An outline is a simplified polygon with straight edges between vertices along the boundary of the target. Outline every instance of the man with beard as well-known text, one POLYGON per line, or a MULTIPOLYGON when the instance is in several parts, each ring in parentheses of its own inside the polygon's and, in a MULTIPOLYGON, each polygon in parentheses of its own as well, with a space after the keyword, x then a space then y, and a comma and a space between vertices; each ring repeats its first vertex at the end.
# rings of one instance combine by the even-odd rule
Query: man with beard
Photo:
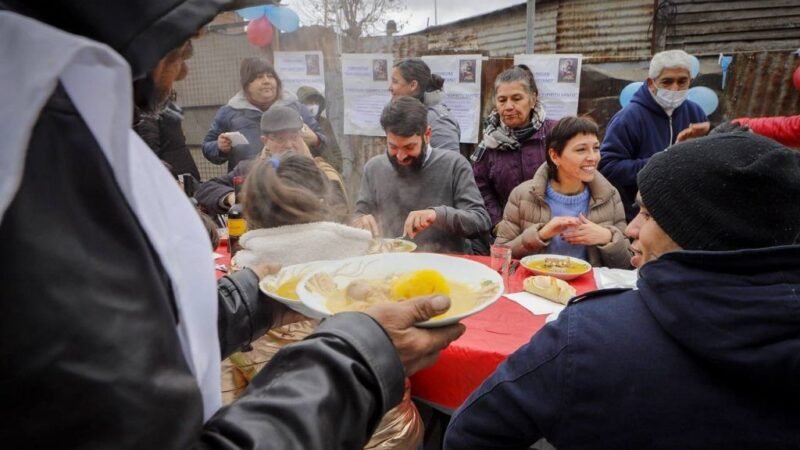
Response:
POLYGON ((374 236, 392 237, 406 236, 414 240, 422 251, 462 253, 468 252, 467 239, 490 229, 491 223, 468 162, 459 153, 429 147, 431 129, 427 123, 427 108, 418 100, 411 97, 399 97, 385 107, 381 116, 381 124, 387 136, 387 153, 370 159, 365 166, 353 225, 371 231, 374 236))
POLYGON ((220 409, 220 358, 245 347, 269 328, 283 323, 288 317, 276 301, 258 295, 258 276, 248 268, 221 280, 218 295, 207 234, 193 207, 158 159, 131 128, 134 106, 161 105, 182 62, 165 66, 164 55, 187 40, 228 2, 218 0, 62 1, 4 0, 0 2, 0 117, 0 134, 5 142, 0 157, 0 241, 0 251, 9 261, 0 272, 0 361, 4 362, 0 390, 0 441, 7 448, 223 449, 246 448, 361 448, 384 413, 402 399, 404 377, 434 362, 439 350, 464 331, 460 325, 428 331, 412 326, 448 309, 446 297, 428 297, 401 304, 379 305, 366 312, 332 316, 304 341, 281 350, 266 369, 255 376, 242 398, 220 409), (140 80, 134 95, 131 79, 140 80))

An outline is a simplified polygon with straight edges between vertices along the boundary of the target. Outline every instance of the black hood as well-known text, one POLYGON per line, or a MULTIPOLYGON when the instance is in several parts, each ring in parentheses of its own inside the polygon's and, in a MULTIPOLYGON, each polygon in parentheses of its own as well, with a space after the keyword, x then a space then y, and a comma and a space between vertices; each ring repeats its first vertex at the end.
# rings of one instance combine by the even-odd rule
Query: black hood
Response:
POLYGON ((71 33, 107 44, 123 56, 131 66, 133 80, 138 79, 154 68, 158 61, 171 50, 177 47, 197 32, 199 28, 211 20, 231 0, 0 0, 0 8, 5 8, 71 33))
POLYGON ((780 389, 795 394, 800 393, 800 245, 762 249, 721 252, 684 251, 668 253, 640 268, 639 289, 647 307, 666 332, 687 351, 705 363, 755 381, 765 386, 780 389))

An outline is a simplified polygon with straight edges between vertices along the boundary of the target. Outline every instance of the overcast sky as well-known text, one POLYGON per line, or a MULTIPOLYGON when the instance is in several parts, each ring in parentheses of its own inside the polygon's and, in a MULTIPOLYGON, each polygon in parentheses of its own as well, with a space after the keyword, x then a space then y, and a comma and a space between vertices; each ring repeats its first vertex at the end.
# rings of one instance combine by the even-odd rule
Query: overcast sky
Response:
MULTIPOLYGON (((400 33, 405 34, 424 29, 429 20, 430 26, 435 25, 434 3, 437 3, 438 23, 442 24, 500 9, 516 4, 525 3, 525 0, 435 0, 394 0, 407 4, 406 13, 401 17, 391 17, 398 22, 407 21, 400 33)), ((292 7, 303 0, 284 0, 282 3, 292 7)))

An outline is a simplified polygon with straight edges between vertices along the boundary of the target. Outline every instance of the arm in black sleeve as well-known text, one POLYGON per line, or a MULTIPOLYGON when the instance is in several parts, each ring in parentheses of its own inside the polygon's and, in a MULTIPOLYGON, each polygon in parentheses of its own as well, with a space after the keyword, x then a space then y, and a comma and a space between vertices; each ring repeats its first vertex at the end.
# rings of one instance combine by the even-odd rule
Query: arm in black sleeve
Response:
POLYGON ((324 321, 309 338, 280 350, 266 367, 256 376, 240 399, 221 410, 206 423, 195 449, 353 449, 362 448, 385 412, 399 402, 402 396, 404 372, 398 356, 385 332, 372 318, 360 313, 343 313, 324 321))
POLYGON ((261 336, 271 327, 274 313, 275 301, 269 299, 261 294, 258 285, 259 281, 257 275, 250 269, 244 269, 222 278, 218 282, 218 330, 221 354, 223 359, 247 346, 254 340, 261 336))

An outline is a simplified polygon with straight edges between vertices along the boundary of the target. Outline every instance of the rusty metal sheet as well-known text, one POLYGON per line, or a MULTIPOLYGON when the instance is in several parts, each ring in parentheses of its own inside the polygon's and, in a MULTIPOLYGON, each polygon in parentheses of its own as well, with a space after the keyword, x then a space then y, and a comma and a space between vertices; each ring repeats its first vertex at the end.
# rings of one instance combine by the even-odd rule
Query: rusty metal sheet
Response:
POLYGON ((800 114, 800 92, 793 86, 792 75, 800 63, 800 57, 788 51, 781 52, 736 53, 729 69, 727 84, 722 100, 726 113, 726 117, 730 119, 738 117, 753 117, 800 114))

